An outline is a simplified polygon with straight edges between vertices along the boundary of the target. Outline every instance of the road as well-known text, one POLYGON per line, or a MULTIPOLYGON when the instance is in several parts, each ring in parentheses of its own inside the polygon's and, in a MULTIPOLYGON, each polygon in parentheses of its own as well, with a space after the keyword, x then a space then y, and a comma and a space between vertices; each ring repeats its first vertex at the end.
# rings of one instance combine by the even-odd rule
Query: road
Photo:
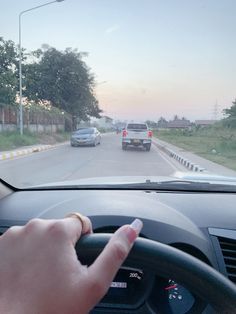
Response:
POLYGON ((15 186, 22 187, 36 185, 51 182, 79 179, 82 178, 108 176, 136 176, 143 175, 148 176, 152 175, 163 176, 172 174, 181 167, 171 161, 153 145, 149 153, 141 149, 130 149, 126 151, 121 150, 121 140, 120 135, 114 134, 105 134, 102 138, 101 144, 96 147, 72 147, 68 144, 63 145, 46 151, 34 153, 30 155, 10 160, 0 161, 0 177, 15 186))

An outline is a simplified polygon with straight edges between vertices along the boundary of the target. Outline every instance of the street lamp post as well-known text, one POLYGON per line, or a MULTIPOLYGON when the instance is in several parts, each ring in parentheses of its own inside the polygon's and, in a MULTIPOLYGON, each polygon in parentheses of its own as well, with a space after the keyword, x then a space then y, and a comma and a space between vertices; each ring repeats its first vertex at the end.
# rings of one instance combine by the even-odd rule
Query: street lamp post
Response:
POLYGON ((23 135, 23 113, 22 94, 22 56, 21 33, 21 19, 22 15, 30 11, 49 5, 53 3, 65 1, 63 0, 53 0, 55 1, 48 2, 44 4, 37 6, 31 8, 20 12, 19 15, 19 92, 20 100, 19 98, 20 104, 20 126, 20 134, 23 135))

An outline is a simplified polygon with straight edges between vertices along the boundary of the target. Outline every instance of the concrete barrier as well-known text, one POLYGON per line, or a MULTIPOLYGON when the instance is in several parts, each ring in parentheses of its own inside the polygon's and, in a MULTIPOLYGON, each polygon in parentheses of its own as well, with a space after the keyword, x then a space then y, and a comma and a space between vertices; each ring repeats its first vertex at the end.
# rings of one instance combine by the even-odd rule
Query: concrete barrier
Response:
POLYGON ((201 172, 206 171, 206 169, 188 160, 182 156, 178 154, 169 148, 168 147, 167 145, 163 145, 157 142, 153 141, 153 144, 157 147, 162 151, 179 162, 181 164, 188 169, 195 172, 201 172))
POLYGON ((4 152, 0 153, 0 161, 2 160, 13 159, 17 157, 26 155, 30 154, 47 150, 58 146, 64 145, 68 142, 63 142, 63 143, 52 145, 41 145, 28 148, 22 149, 19 148, 19 149, 12 151, 4 152))

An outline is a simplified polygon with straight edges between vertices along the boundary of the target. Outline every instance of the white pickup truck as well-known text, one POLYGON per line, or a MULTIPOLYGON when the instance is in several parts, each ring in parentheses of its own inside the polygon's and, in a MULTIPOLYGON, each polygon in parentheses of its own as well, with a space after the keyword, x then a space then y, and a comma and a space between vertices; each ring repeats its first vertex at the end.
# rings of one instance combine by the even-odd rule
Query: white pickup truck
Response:
POLYGON ((145 147, 146 151, 150 151, 152 139, 152 132, 148 127, 146 123, 140 123, 132 122, 127 124, 122 133, 122 150, 126 150, 128 146, 140 146, 145 147))

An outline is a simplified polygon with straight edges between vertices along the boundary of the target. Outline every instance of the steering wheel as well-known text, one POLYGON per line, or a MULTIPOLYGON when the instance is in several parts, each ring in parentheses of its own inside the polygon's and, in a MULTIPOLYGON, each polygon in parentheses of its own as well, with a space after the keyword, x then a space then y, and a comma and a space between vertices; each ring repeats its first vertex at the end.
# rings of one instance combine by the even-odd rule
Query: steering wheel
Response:
MULTIPOLYGON (((217 313, 226 314, 231 314, 236 313, 236 287, 231 281, 214 269, 196 258, 173 247, 150 240, 141 238, 138 238, 135 243, 126 261, 128 263, 132 263, 146 268, 163 277, 172 278, 209 303, 217 313)), ((92 235, 84 236, 77 242, 76 247, 78 258, 82 261, 93 261, 101 252, 111 237, 111 234, 94 234, 92 235)))

